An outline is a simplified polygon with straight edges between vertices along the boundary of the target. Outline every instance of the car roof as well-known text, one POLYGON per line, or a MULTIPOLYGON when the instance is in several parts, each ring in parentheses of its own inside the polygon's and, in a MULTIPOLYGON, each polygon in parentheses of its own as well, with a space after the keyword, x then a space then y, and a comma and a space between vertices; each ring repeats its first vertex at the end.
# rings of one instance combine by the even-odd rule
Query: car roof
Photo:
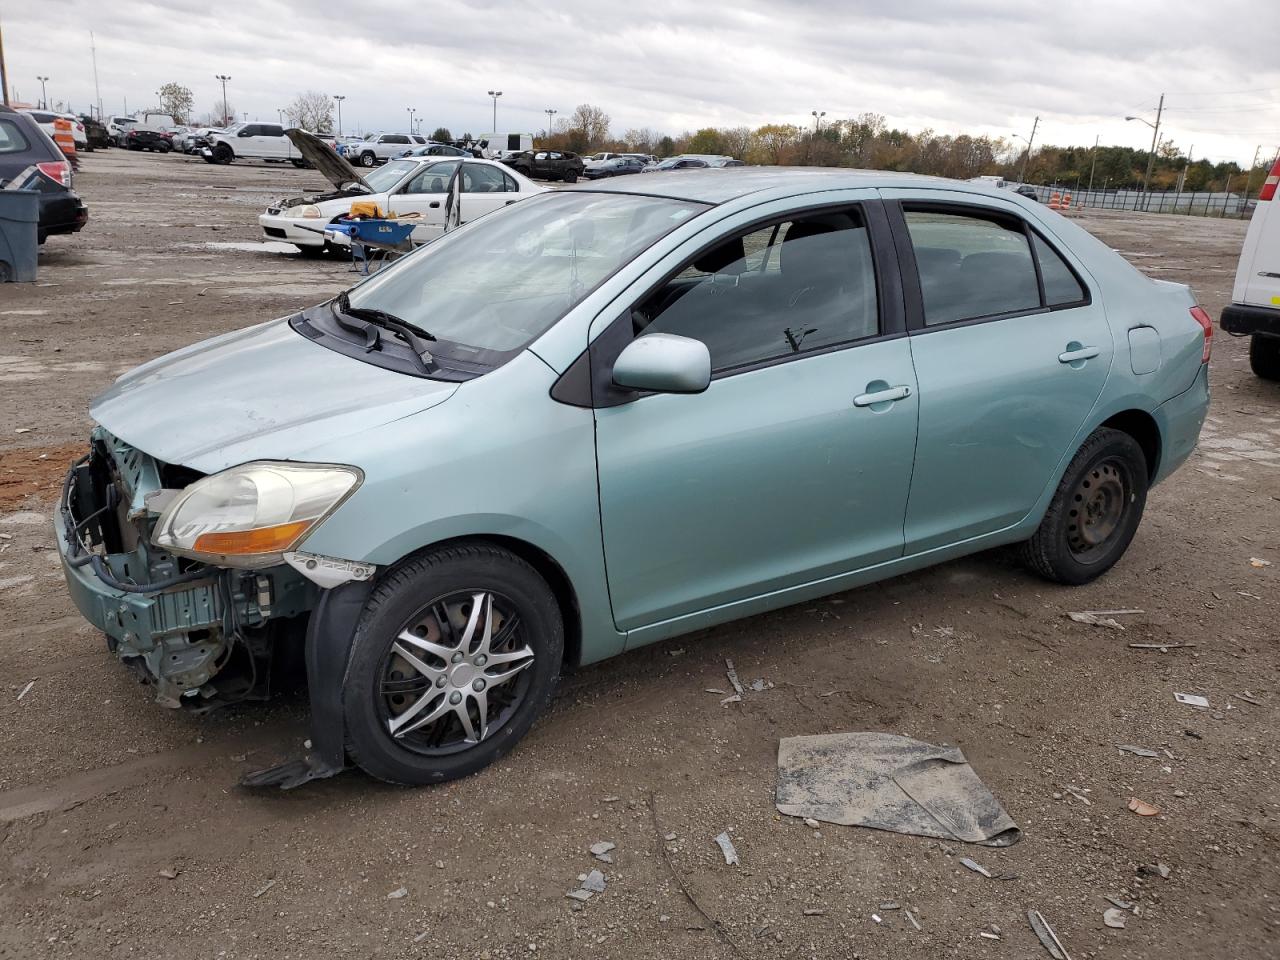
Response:
POLYGON ((822 190, 893 187, 941 186, 967 192, 990 194, 990 188, 941 178, 893 172, 837 168, 771 167, 735 167, 675 172, 659 172, 615 181, 595 182, 589 189, 593 191, 639 194, 719 204, 751 194, 782 188, 800 188, 796 192, 816 192, 822 190))

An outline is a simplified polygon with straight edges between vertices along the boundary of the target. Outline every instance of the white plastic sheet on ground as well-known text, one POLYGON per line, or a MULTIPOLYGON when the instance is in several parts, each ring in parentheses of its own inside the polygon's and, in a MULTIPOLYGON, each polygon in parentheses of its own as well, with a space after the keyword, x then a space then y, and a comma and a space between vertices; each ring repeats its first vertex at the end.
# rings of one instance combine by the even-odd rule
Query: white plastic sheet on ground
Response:
POLYGON ((776 807, 784 815, 999 847, 1008 846, 1021 839, 1018 827, 972 769, 959 748, 937 746, 905 737, 883 733, 863 732, 787 738, 779 741, 776 807))

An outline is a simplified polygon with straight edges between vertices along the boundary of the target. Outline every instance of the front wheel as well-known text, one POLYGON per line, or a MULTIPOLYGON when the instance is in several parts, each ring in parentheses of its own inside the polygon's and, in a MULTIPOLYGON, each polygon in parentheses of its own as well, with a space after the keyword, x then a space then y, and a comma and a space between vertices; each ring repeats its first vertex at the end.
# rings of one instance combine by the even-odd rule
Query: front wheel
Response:
POLYGON ((371 168, 377 166, 377 157, 372 151, 365 151, 360 156, 361 165, 367 168, 371 168))
POLYGON ((231 148, 225 144, 218 144, 213 151, 214 160, 218 163, 226 165, 231 163, 234 158, 234 154, 231 148))
POLYGON ((1261 334, 1254 334, 1251 338, 1249 357, 1251 368, 1255 375, 1261 378, 1271 380, 1280 380, 1280 338, 1261 334))
POLYGON ((1052 581, 1074 585, 1084 584, 1102 575, 1121 558, 1135 535, 1144 510, 1148 484, 1147 461, 1140 445, 1128 433, 1101 427, 1088 438, 1071 461, 1035 534, 1022 547, 1023 560, 1034 572, 1052 581))
POLYGON ((546 583, 532 567, 508 551, 488 544, 436 549, 393 568, 374 591, 357 625, 343 696, 349 754, 370 775, 389 782, 415 785, 448 781, 478 771, 511 749, 548 705, 559 673, 564 645, 563 624, 558 605, 546 583))

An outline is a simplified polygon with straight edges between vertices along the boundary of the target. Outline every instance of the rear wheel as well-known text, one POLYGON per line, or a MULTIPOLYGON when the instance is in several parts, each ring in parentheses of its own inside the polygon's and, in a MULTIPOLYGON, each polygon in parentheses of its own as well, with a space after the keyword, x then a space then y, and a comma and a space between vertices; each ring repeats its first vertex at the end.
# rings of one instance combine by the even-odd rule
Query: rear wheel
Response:
POLYGON ((1090 435, 1070 463, 1035 534, 1022 547, 1023 561, 1034 571, 1049 580, 1074 585, 1086 583, 1102 575, 1118 561, 1131 542, 1143 514, 1148 484, 1147 464, 1141 447, 1128 433, 1102 427, 1090 435))
POLYGON ((438 549, 397 566, 377 586, 357 626, 343 696, 349 753, 368 774, 390 782, 415 785, 451 780, 479 770, 507 752, 523 736, 550 701, 563 656, 563 624, 553 593, 534 569, 510 552, 487 544, 438 549))
POLYGON ((567 170, 564 175, 564 181, 568 183, 575 183, 578 179, 578 173, 574 170, 567 170))
POLYGON ((1280 380, 1280 338, 1261 334, 1255 334, 1251 336, 1250 351, 1250 364, 1254 374, 1261 378, 1271 380, 1280 380))
POLYGON ((371 151, 365 151, 360 156, 361 165, 367 168, 371 168, 377 165, 377 156, 371 151))

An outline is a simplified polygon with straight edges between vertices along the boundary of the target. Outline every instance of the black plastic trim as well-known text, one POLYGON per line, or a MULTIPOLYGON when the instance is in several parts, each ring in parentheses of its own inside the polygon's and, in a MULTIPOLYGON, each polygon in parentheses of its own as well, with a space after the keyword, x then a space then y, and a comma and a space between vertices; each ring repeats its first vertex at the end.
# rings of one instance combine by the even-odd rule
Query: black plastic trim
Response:
POLYGON ((1219 324, 1222 330, 1234 336, 1241 336, 1259 333, 1269 335, 1280 335, 1280 309, 1267 307, 1232 303, 1223 310, 1219 324))

